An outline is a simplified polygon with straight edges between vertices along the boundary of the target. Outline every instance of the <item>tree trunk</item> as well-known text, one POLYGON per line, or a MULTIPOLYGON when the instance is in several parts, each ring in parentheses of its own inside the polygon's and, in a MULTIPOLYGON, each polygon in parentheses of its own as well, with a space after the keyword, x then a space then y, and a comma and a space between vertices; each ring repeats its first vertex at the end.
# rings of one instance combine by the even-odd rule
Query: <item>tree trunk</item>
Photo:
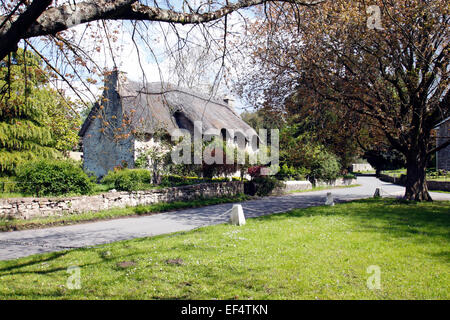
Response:
POLYGON ((406 189, 404 198, 407 200, 418 201, 433 201, 429 194, 427 185, 426 180, 426 156, 421 157, 419 153, 408 155, 407 160, 407 166, 406 189))

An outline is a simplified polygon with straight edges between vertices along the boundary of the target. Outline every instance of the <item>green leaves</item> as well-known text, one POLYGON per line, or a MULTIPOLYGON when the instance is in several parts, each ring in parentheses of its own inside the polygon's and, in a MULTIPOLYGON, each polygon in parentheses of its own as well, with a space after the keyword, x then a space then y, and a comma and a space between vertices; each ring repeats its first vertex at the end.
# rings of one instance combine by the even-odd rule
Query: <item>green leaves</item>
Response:
POLYGON ((92 192, 93 188, 93 183, 89 177, 85 174, 79 165, 72 161, 44 160, 40 160, 27 163, 19 167, 17 171, 17 176, 18 186, 23 193, 39 196, 52 196, 72 194, 88 194, 92 192))
POLYGON ((0 172, 12 175, 17 166, 27 161, 42 158, 57 158, 61 156, 60 151, 72 150, 78 143, 79 139, 77 133, 81 122, 80 117, 73 109, 72 103, 65 98, 63 94, 51 89, 48 85, 49 74, 42 68, 40 58, 29 52, 20 49, 12 54, 11 61, 0 61, 0 88, 2 88, 0 103, 0 172))
POLYGON ((117 170, 109 171, 107 175, 102 179, 102 183, 105 184, 112 185, 116 190, 121 191, 133 191, 142 190, 152 187, 152 172, 147 169, 123 169, 117 170))

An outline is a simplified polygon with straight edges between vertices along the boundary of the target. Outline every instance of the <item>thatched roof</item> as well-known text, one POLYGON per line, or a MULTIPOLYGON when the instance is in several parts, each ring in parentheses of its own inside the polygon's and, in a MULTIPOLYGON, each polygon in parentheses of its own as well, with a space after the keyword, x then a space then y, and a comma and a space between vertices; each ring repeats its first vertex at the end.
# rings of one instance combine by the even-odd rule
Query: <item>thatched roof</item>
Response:
MULTIPOLYGON (((128 115, 131 120, 131 125, 133 129, 140 133, 152 133, 156 130, 162 128, 170 132, 174 129, 183 128, 183 124, 187 122, 193 123, 197 121, 202 121, 202 131, 212 128, 221 130, 224 129, 238 131, 244 133, 251 132, 256 135, 256 132, 246 123, 241 118, 233 109, 223 101, 213 99, 204 94, 199 93, 189 89, 181 88, 169 83, 154 82, 145 84, 141 82, 127 81, 122 81, 113 87, 117 93, 121 102, 123 113, 128 115)), ((91 116, 96 114, 96 109, 98 109, 98 104, 96 104, 80 130, 80 136, 84 135, 91 121, 91 116)))

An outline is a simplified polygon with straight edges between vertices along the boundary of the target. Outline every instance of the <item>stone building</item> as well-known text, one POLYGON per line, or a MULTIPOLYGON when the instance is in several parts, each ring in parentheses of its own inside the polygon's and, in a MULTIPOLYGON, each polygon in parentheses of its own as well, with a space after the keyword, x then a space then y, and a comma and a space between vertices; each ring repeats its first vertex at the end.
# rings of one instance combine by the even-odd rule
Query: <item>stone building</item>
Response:
MULTIPOLYGON (((450 139, 450 116, 440 123, 435 128, 437 132, 436 136, 437 140, 437 146, 441 145, 449 139, 450 139)), ((437 169, 450 171, 450 146, 447 147, 437 152, 436 157, 436 167, 437 169)))
POLYGON ((154 137, 155 132, 166 132, 168 136, 176 129, 186 129, 193 135, 195 127, 203 132, 214 129, 230 139, 234 139, 232 143, 240 142, 238 146, 252 152, 256 133, 248 124, 243 121, 233 108, 231 99, 217 100, 195 91, 178 87, 168 83, 148 83, 128 81, 117 71, 113 71, 105 80, 104 92, 101 98, 92 108, 79 133, 82 139, 84 166, 85 171, 93 172, 99 179, 116 166, 123 165, 132 168, 140 150, 158 142, 154 137))

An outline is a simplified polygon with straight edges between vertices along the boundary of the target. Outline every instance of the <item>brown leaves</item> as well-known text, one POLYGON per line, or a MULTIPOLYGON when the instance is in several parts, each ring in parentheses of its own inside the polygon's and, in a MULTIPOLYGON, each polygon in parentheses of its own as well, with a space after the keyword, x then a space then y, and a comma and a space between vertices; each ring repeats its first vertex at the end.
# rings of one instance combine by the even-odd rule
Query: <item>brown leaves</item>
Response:
POLYGON ((179 258, 175 258, 177 259, 168 259, 164 262, 167 264, 172 265, 184 265, 184 263, 183 259, 179 258))
POLYGON ((122 261, 124 262, 119 262, 115 265, 117 265, 117 267, 124 269, 134 266, 136 266, 136 262, 134 261, 122 261))

